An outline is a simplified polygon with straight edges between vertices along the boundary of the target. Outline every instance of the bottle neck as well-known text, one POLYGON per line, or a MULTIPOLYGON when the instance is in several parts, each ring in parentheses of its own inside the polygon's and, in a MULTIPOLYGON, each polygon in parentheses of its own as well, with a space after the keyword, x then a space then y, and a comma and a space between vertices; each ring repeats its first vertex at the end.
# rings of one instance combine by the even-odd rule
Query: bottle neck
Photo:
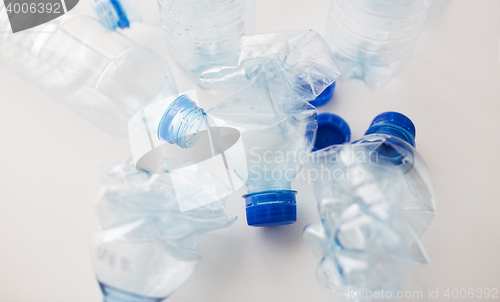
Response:
POLYGON ((414 137, 411 133, 402 127, 392 124, 377 124, 371 126, 365 133, 365 135, 376 134, 383 134, 393 136, 398 138, 406 142, 415 148, 416 145, 414 137))
POLYGON ((182 148, 189 148, 195 144, 201 136, 201 131, 207 130, 206 123, 206 115, 203 109, 197 106, 195 102, 183 96, 181 96, 174 101, 165 112, 165 113, 160 122, 158 129, 158 138, 171 144, 175 144, 182 148))
POLYGON ((414 150, 415 143, 412 135, 409 140, 405 133, 396 131, 390 128, 383 128, 369 133, 367 132, 363 138, 353 143, 354 144, 361 143, 380 142, 380 144, 369 152, 370 162, 376 163, 384 165, 399 166, 403 172, 404 175, 412 169, 415 159, 415 148, 414 150))

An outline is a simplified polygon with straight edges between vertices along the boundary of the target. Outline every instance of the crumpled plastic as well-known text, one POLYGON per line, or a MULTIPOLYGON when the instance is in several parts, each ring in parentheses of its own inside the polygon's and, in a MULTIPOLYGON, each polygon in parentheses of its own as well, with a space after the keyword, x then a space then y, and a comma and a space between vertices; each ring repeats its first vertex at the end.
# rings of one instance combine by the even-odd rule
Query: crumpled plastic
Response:
POLYGON ((179 164, 171 159, 164 159, 164 165, 155 173, 136 170, 133 160, 130 158, 119 164, 102 167, 100 171, 102 186, 98 199, 97 212, 101 226, 92 236, 91 251, 95 272, 100 283, 141 296, 166 298, 185 282, 195 270, 202 257, 202 253, 194 248, 200 235, 211 231, 230 226, 237 218, 228 218, 224 211, 225 205, 225 192, 227 185, 208 171, 200 170, 197 165, 179 164), (221 198, 217 201, 188 211, 181 212, 176 194, 188 194, 190 198, 195 199, 207 194, 220 194, 221 198), (114 255, 113 258, 125 259, 132 272, 122 271, 114 271, 102 263, 103 255, 114 255), (171 176, 177 173, 183 173, 176 178, 181 180, 174 185, 171 176), (178 172, 178 168, 187 166, 191 167, 178 172))
POLYGON ((227 154, 228 161, 239 177, 246 183, 249 192, 280 189, 289 191, 291 182, 302 166, 307 156, 298 156, 311 151, 317 125, 315 108, 307 102, 313 100, 337 79, 340 72, 334 57, 323 38, 313 30, 303 32, 272 33, 249 36, 245 36, 240 39, 240 54, 237 66, 221 66, 205 71, 200 77, 203 82, 218 90, 230 95, 207 111, 208 124, 212 128, 229 126, 239 130, 245 150, 238 154, 227 154), (274 152, 275 156, 281 152, 294 153, 295 157, 290 160, 280 160, 264 163, 256 163, 254 158, 261 158, 269 152, 274 152), (265 171, 291 171, 285 176, 275 176, 274 181, 266 181, 265 171))
MULTIPOLYGON (((317 127, 316 112, 314 107, 295 93, 284 74, 283 70, 278 62, 274 60, 264 60, 254 69, 250 78, 241 89, 225 98, 207 111, 207 118, 213 136, 217 137, 217 128, 228 127, 236 129, 240 132, 243 148, 237 152, 226 153, 228 164, 248 187, 248 193, 260 192, 270 190, 290 190, 290 184, 300 170, 313 146, 314 136, 317 127), (278 159, 279 154, 296 154, 285 159, 278 159), (274 174, 271 180, 267 171, 274 174), (286 170, 288 173, 279 173, 286 170), (262 161, 262 157, 268 160, 262 161)), ((217 139, 213 139, 215 148, 219 150, 217 139)))
POLYGON ((290 86, 297 95, 307 102, 313 100, 318 96, 340 76, 340 70, 333 54, 323 38, 312 29, 305 32, 288 32, 270 33, 240 37, 240 54, 237 66, 222 66, 210 69, 202 73, 200 77, 201 81, 221 91, 230 93, 240 90, 254 80, 259 73, 262 66, 267 65, 269 61, 273 61, 279 67, 290 86))
POLYGON ((218 194, 224 192, 228 189, 227 185, 221 180, 208 171, 199 170, 198 165, 190 165, 191 170, 183 169, 181 173, 176 170, 189 164, 180 165, 172 159, 165 159, 164 163, 165 170, 169 173, 149 173, 137 170, 131 158, 120 164, 102 167, 101 171, 102 193, 97 207, 97 211, 102 228, 115 227, 124 223, 130 223, 130 219, 155 219, 154 229, 149 225, 145 224, 135 230, 142 235, 136 237, 131 232, 121 239, 138 243, 149 240, 158 239, 171 242, 179 242, 219 228, 229 226, 235 219, 229 219, 224 211, 225 205, 225 194, 221 194, 218 201, 199 208, 181 213, 176 195, 187 194, 194 199, 201 198, 207 194, 218 194), (182 177, 184 181, 181 190, 175 190, 169 175, 183 173, 182 177))
POLYGON ((403 286, 414 263, 427 263, 428 259, 423 246, 419 238, 427 228, 435 213, 435 198, 431 179, 424 162, 411 146, 395 138, 373 139, 368 137, 351 145, 338 145, 313 153, 309 165, 310 169, 314 170, 322 176, 314 181, 315 195, 319 206, 320 220, 312 223, 303 230, 303 241, 322 259, 317 270, 317 278, 321 285, 335 291, 351 293, 342 297, 348 301, 369 301, 372 297, 368 292, 378 292, 379 298, 382 290, 386 293, 391 292, 393 298, 403 286))

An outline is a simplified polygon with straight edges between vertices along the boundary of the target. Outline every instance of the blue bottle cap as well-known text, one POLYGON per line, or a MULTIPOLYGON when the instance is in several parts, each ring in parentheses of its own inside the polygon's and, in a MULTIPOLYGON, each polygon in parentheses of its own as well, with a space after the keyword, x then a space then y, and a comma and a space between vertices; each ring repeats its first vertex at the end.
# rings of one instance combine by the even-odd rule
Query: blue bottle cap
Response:
POLYGON ((406 116, 400 113, 396 112, 385 112, 376 116, 365 133, 365 135, 376 133, 382 133, 395 136, 402 139, 410 144, 415 147, 415 143, 416 131, 415 127, 412 121, 406 116))
POLYGON ((315 151, 326 148, 332 145, 338 144, 342 144, 350 141, 351 135, 350 128, 346 121, 339 116, 334 114, 328 113, 322 113, 317 116, 318 126, 315 143, 314 146, 313 151, 315 151))
POLYGON ((334 84, 332 84, 325 89, 315 100, 311 101, 309 101, 310 104, 316 107, 322 106, 323 105, 330 101, 333 95, 335 86, 335 82, 332 83, 334 84))
POLYGON ((282 191, 274 190, 244 195, 246 206, 246 211, 247 223, 249 226, 260 227, 285 225, 294 223, 297 219, 296 206, 296 191, 282 191))
POLYGON ((175 116, 181 109, 187 105, 192 105, 196 106, 196 103, 188 98, 186 95, 181 95, 173 101, 165 112, 159 124, 158 129, 158 135, 159 139, 166 141, 171 144, 176 142, 169 140, 167 133, 170 126, 175 116))

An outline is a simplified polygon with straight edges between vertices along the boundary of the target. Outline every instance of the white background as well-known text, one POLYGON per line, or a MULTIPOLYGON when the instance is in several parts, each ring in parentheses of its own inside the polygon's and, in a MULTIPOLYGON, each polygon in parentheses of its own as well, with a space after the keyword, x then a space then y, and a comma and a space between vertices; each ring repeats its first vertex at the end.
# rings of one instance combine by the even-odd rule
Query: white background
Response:
MULTIPOLYGON (((339 83, 333 101, 317 111, 338 113, 349 122, 355 139, 360 137, 376 114, 389 110, 404 112, 413 120, 417 128, 417 147, 433 174, 438 200, 438 214, 423 239, 431 260, 430 265, 415 267, 406 288, 426 292, 439 288, 440 298, 447 288, 500 288, 500 50, 500 0, 436 0, 411 61, 391 83, 382 89, 371 91, 358 81, 339 83)), ((60 104, 44 95, 34 84, 26 83, 0 66, 0 302, 91 302, 103 299, 93 274, 88 254, 89 232, 98 225, 94 209, 94 201, 99 189, 98 166, 122 161, 130 155, 128 141, 105 134, 60 104)), ((251 228, 246 225, 242 188, 227 201, 227 214, 240 218, 234 226, 204 236, 199 245, 205 256, 196 272, 168 301, 335 301, 340 300, 318 284, 315 278, 316 260, 307 246, 301 242, 301 233, 304 226, 317 218, 316 205, 311 188, 304 182, 296 182, 292 185, 298 192, 298 221, 294 225, 270 228, 251 228)), ((312 28, 323 34, 329 5, 328 0, 257 0, 257 32, 312 28)), ((181 91, 192 89, 193 85, 170 60, 161 30, 136 24, 126 34, 160 53, 169 62, 181 91)), ((88 12, 89 2, 82 0, 78 7, 88 12)))

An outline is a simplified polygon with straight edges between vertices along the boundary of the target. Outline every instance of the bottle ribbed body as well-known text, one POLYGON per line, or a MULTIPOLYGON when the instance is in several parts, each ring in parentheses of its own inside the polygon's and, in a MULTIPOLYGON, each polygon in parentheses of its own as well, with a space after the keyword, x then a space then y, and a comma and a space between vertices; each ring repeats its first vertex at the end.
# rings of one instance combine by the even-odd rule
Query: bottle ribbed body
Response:
POLYGON ((380 87, 390 81, 404 66, 410 58, 427 15, 432 0, 332 0, 328 20, 325 37, 329 45, 337 58, 342 71, 342 79, 356 78, 362 80, 370 87, 380 87))
POLYGON ((232 61, 237 59, 237 52, 239 48, 239 38, 251 32, 254 26, 254 0, 158 0, 161 17, 164 27, 164 31, 169 47, 169 51, 172 58, 195 82, 201 86, 199 79, 201 72, 211 67, 225 65, 232 61))
POLYGON ((0 44, 0 62, 25 79, 35 82, 48 95, 59 101, 101 129, 113 135, 128 136, 128 119, 148 104, 177 93, 176 84, 166 63, 159 55, 139 45, 122 35, 106 29, 95 19, 80 15, 67 14, 54 20, 31 29, 13 34, 7 21, 1 21, 0 44))

